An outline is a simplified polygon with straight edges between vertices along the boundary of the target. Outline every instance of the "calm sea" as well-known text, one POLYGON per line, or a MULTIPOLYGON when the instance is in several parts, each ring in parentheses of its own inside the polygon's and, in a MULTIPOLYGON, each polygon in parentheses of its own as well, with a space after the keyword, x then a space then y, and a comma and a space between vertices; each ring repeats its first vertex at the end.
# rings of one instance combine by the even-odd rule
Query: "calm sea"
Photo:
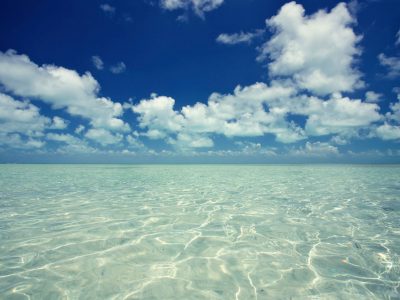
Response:
POLYGON ((400 299, 400 166, 360 165, 0 165, 0 299, 370 299, 400 299))

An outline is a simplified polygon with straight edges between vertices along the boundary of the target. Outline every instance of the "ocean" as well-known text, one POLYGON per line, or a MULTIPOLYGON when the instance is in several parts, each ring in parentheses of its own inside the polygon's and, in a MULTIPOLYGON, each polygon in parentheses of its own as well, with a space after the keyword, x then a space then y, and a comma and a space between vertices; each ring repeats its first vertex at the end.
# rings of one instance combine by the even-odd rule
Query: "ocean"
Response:
POLYGON ((400 299, 400 166, 396 165, 0 165, 0 299, 400 299))

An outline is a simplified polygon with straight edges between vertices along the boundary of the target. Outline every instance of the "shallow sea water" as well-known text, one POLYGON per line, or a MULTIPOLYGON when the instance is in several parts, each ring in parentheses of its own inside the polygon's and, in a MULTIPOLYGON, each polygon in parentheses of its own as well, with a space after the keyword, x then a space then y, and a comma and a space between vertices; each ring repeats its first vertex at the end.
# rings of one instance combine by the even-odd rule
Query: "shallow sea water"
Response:
POLYGON ((330 165, 0 165, 0 299, 400 299, 400 166, 330 165))

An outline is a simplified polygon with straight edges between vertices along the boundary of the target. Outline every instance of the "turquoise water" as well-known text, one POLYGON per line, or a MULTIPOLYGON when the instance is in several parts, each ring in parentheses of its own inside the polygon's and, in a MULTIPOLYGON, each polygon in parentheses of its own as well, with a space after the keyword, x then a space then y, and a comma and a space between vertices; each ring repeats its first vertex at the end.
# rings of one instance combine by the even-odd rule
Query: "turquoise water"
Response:
POLYGON ((225 165, 0 165, 0 299, 369 299, 400 299, 400 166, 312 165, 289 166, 225 165))

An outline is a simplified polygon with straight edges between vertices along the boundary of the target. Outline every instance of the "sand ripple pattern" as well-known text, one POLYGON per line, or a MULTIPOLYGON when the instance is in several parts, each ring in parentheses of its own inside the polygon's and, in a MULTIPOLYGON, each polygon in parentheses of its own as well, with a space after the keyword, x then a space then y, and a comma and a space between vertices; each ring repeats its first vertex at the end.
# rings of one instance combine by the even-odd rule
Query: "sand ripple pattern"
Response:
POLYGON ((303 165, 299 166, 225 165, 0 165, 0 299, 11 299, 400 299, 400 166, 303 165))

